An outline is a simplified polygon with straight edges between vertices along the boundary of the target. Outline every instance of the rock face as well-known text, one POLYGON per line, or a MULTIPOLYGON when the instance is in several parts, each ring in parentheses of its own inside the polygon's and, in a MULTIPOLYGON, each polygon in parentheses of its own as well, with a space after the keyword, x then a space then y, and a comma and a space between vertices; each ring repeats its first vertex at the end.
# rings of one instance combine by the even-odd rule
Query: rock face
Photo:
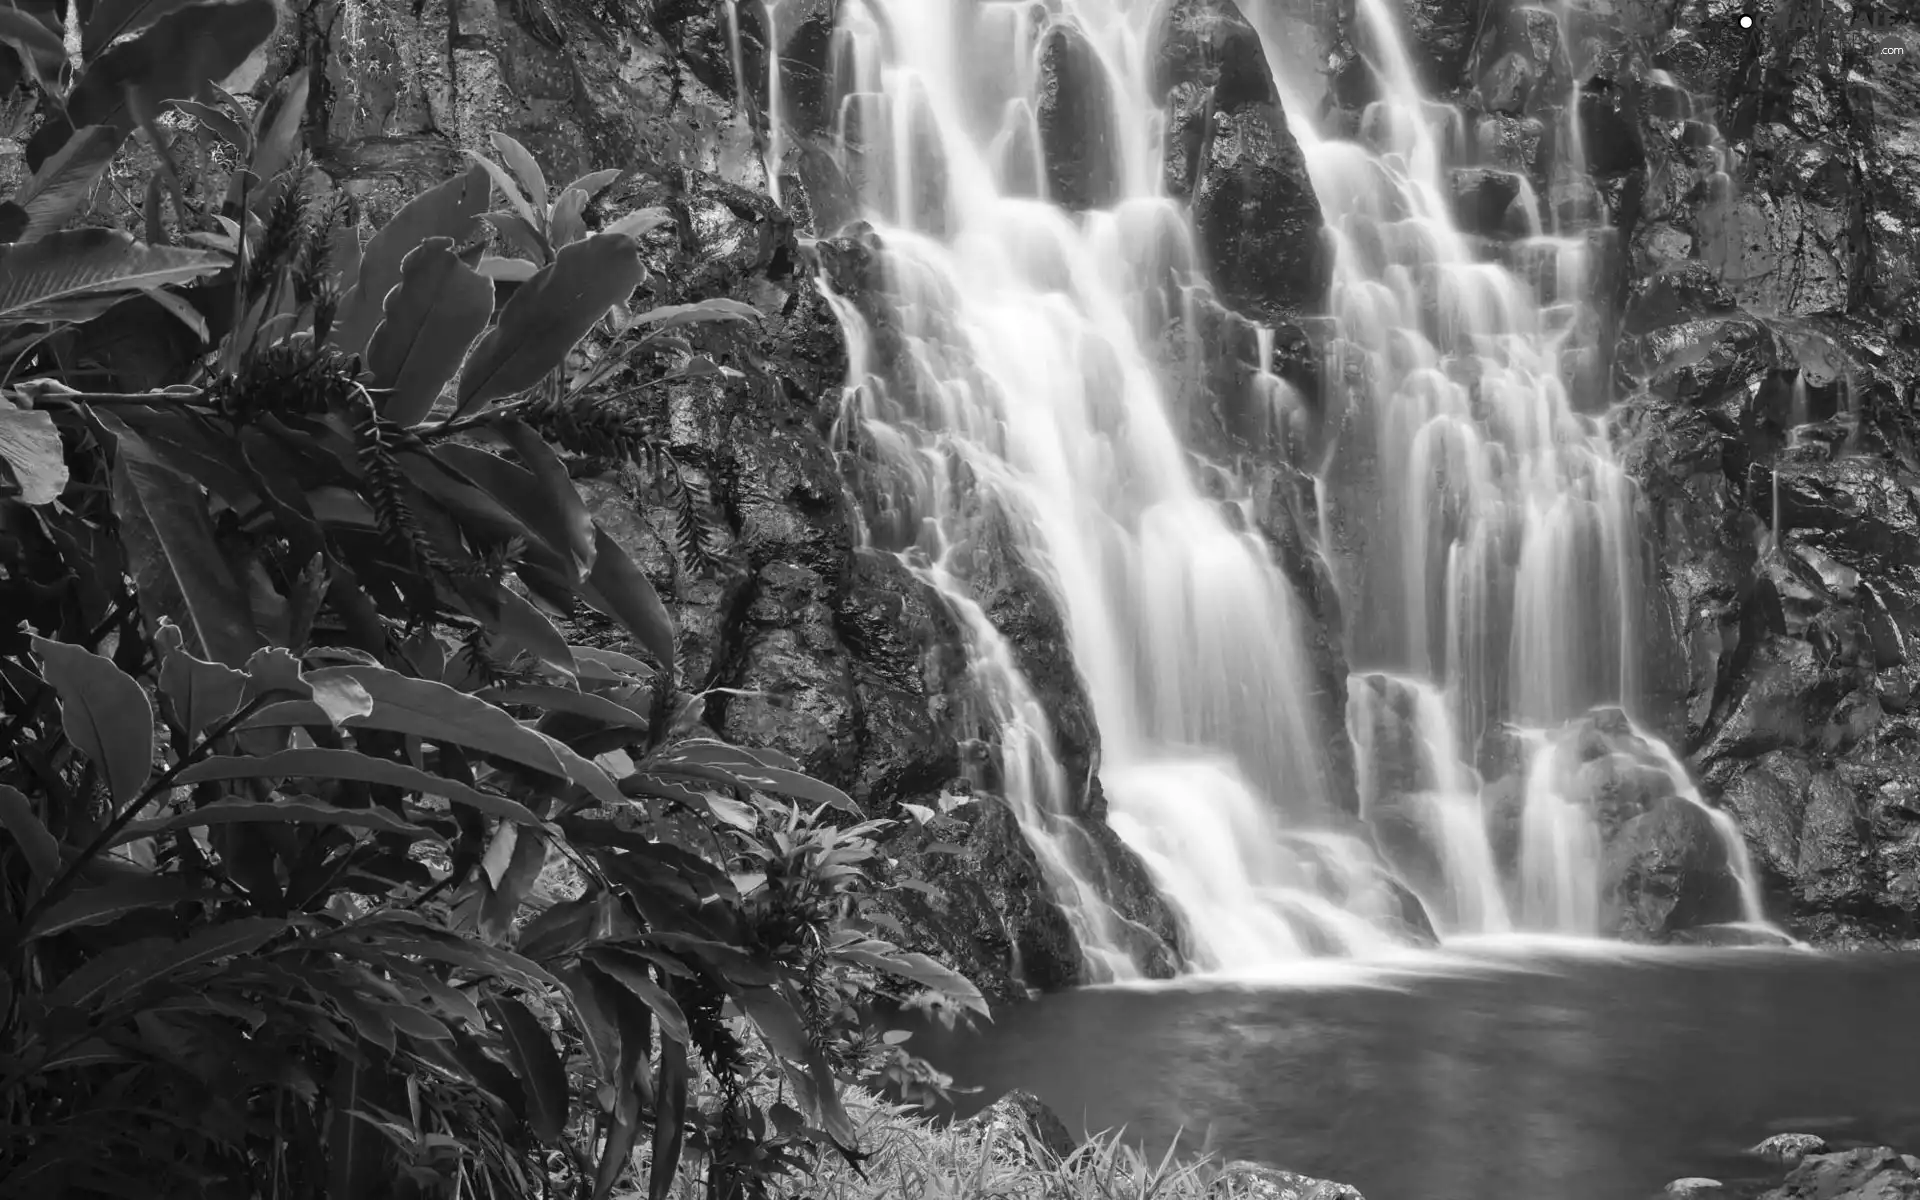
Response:
POLYGON ((1881 1147, 1835 1153, 1806 1155, 1790 1173, 1782 1186, 1763 1195, 1760 1200, 1915 1200, 1920 1197, 1920 1158, 1881 1147))
POLYGON ((1090 42, 1075 24, 1059 24, 1049 31, 1041 49, 1041 79, 1037 117, 1042 153, 1048 175, 1048 198, 1073 211, 1108 206, 1118 200, 1120 169, 1111 86, 1090 42))
POLYGON ((1257 32, 1231 0, 1175 0, 1161 20, 1151 86, 1169 110, 1165 171, 1168 193, 1191 201, 1192 218, 1210 280, 1226 305, 1271 325, 1289 322, 1301 312, 1323 307, 1332 261, 1322 237, 1322 218, 1297 141, 1289 130, 1257 32))

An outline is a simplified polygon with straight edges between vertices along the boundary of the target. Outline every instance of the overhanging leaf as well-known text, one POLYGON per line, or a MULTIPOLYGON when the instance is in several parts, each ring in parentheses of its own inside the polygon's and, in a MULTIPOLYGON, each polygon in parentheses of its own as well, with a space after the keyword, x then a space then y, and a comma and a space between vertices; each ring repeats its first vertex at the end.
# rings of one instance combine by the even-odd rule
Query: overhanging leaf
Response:
POLYGON ((219 271, 231 262, 226 256, 210 251, 143 245, 118 230, 90 227, 57 232, 30 242, 0 246, 0 315, 18 320, 37 320, 59 315, 58 307, 77 301, 116 301, 127 293, 166 284, 183 283, 219 271))
POLYGON ((117 808, 142 793, 152 769, 154 712, 143 688, 110 661, 81 647, 34 637, 31 645, 41 664, 43 678, 57 691, 65 736, 96 766, 117 808))
POLYGON ((147 910, 166 912, 179 903, 210 898, 224 894, 212 891, 199 881, 183 875, 152 875, 121 879, 79 891, 49 908, 30 930, 29 939, 47 937, 75 928, 106 923, 132 912, 147 910))
POLYGON ((691 1042, 687 1019, 675 1000, 652 980, 645 962, 634 955, 610 947, 593 947, 582 953, 585 959, 643 1003, 654 1013, 663 1034, 683 1042, 691 1042))
POLYGON ((429 238, 446 237, 458 245, 471 240, 480 232, 479 217, 486 209, 490 188, 486 169, 476 165, 464 173, 420 194, 407 204, 370 240, 361 255, 358 281, 343 299, 331 338, 342 351, 350 354, 363 352, 383 316, 386 295, 401 282, 403 262, 410 252, 429 238))
POLYGON ((555 686, 539 685, 516 685, 486 689, 475 694, 491 703, 535 706, 551 711, 571 713, 610 725, 645 731, 648 721, 628 707, 598 695, 555 686))
POLYGON ((468 806, 493 817, 520 824, 539 826, 540 820, 522 804, 404 764, 376 758, 350 750, 309 748, 286 750, 263 756, 213 756, 182 771, 177 780, 182 784, 252 778, 313 778, 346 780, 383 785, 434 796, 468 806))
POLYGON ((26 505, 35 506, 51 503, 65 490, 69 476, 59 433, 50 412, 0 407, 0 457, 7 469, 7 474, 0 474, 0 497, 17 488, 16 498, 26 505))
POLYGON ((14 195, 11 201, 0 209, 0 223, 7 223, 11 214, 18 228, 7 228, 0 241, 29 242, 61 229, 77 213, 113 158, 123 135, 107 126, 92 125, 75 132, 14 195))
POLYGON ((146 27, 168 13, 184 6, 185 0, 96 0, 91 17, 85 21, 82 30, 82 54, 90 59, 120 37, 146 27))
POLYGON ((360 828, 440 843, 446 840, 424 827, 399 818, 380 808, 346 809, 306 797, 265 802, 237 799, 218 801, 164 819, 132 822, 112 844, 117 845, 175 830, 239 824, 281 823, 360 828))
POLYGON ((217 545, 206 501, 197 483, 162 463, 143 439, 109 413, 95 414, 118 442, 112 473, 113 498, 139 599, 156 625, 163 616, 182 626, 189 648, 205 659, 239 667, 264 641, 253 625, 250 608, 217 545))
POLYGON ((503 1044, 526 1094, 528 1125, 542 1141, 557 1146, 564 1130, 568 1107, 567 1078, 548 1031, 519 1001, 507 998, 491 998, 483 1005, 490 1018, 500 1027, 503 1044))
POLYGON ((377 387, 391 389, 382 405, 382 415, 405 427, 423 421, 445 384, 455 375, 470 346, 492 318, 494 286, 458 258, 451 238, 435 237, 421 243, 403 258, 400 283, 386 294, 383 319, 372 336, 365 358, 377 387))
POLYGON ((35 169, 63 144, 76 126, 106 125, 127 135, 137 124, 127 98, 131 85, 156 105, 169 100, 196 98, 216 81, 234 73, 273 33, 279 17, 273 0, 201 0, 170 11, 134 37, 109 47, 90 63, 67 96, 67 118, 49 120, 27 145, 27 159, 35 169))
POLYGON ((525 189, 525 193, 536 212, 545 212, 549 203, 548 185, 543 172, 531 152, 522 144, 503 132, 495 132, 490 137, 494 147, 525 189))
POLYGON ((858 938, 843 944, 831 946, 831 953, 838 958, 901 977, 924 987, 984 1017, 991 1016, 987 1004, 976 986, 953 970, 924 954, 905 951, 877 939, 858 938))
POLYGON ((649 1200, 665 1200, 669 1193, 679 1162, 684 1141, 688 1086, 690 1075, 685 1043, 670 1037, 663 1037, 655 1091, 657 1106, 649 1187, 649 1200))
MULTIPOLYGON (((574 512, 553 496, 532 472, 499 456, 473 446, 451 443, 434 446, 432 455, 462 473, 518 519, 562 564, 573 563, 571 577, 576 583, 591 561, 593 542, 587 539, 583 554, 577 549, 574 512)), ((591 539, 591 517, 585 537, 591 539)))
POLYGON ((544 438, 521 418, 513 417, 497 423, 494 428, 519 457, 524 468, 538 480, 558 518, 558 528, 564 531, 564 543, 554 548, 564 553, 570 550, 583 569, 590 569, 595 557, 597 542, 592 518, 567 469, 544 438))
POLYGON ((596 548, 592 570, 582 588, 582 595, 590 605, 621 623, 655 658, 670 678, 676 669, 676 636, 671 616, 648 580, 614 539, 595 523, 596 548))
POLYGON ((720 321, 758 322, 764 315, 757 309, 743 302, 726 298, 713 298, 694 303, 659 307, 648 311, 635 318, 635 326, 650 326, 656 331, 692 324, 720 321))
POLYGON ((602 233, 560 249, 552 262, 519 287, 501 311, 498 323, 475 347, 463 371, 457 394, 456 416, 532 387, 564 362, 571 349, 614 304, 626 300, 645 275, 634 242, 623 235, 602 233))

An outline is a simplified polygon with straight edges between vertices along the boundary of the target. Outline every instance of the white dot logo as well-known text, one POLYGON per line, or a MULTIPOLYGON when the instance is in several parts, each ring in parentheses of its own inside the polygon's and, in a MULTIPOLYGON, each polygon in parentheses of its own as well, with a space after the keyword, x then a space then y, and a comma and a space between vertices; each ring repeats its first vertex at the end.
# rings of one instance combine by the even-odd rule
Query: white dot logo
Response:
POLYGON ((1755 21, 1753 16, 1749 14, 1741 14, 1737 21, 1742 29, 1749 29, 1753 28, 1755 21))

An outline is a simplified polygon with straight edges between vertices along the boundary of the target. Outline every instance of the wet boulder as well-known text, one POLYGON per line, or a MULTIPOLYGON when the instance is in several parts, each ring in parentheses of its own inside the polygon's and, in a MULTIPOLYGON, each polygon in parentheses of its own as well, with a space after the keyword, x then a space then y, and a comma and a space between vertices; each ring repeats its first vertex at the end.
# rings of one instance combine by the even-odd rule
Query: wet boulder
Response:
POLYGON ((1174 0, 1159 26, 1153 80, 1154 92, 1169 109, 1165 175, 1173 194, 1190 199, 1192 219, 1209 279, 1226 305, 1268 324, 1289 324, 1300 311, 1323 308, 1331 275, 1331 256, 1323 238, 1320 207, 1307 173, 1305 159, 1287 123, 1259 37, 1232 0, 1174 0))
POLYGON ((1760 1200, 1920 1200, 1920 1158, 1883 1147, 1804 1156, 1779 1188, 1764 1193, 1760 1200))
POLYGON ((955 1123, 954 1132, 969 1139, 976 1139, 987 1146, 994 1160, 1032 1170, 1047 1170, 1070 1155, 1078 1143, 1059 1116, 1036 1095, 1023 1089, 1008 1093, 971 1118, 955 1123))
POLYGON ((1601 871, 1603 932, 1632 941, 1658 941, 1685 927, 1738 920, 1742 914, 1739 887, 1729 863, 1728 852, 1707 812, 1695 803, 1671 796, 1625 823, 1607 847, 1601 871))
POLYGON ((1313 1178, 1277 1168, 1246 1161, 1235 1161, 1227 1164, 1210 1186, 1208 1196, 1212 1200, 1364 1200, 1362 1193, 1349 1185, 1313 1178))
POLYGON ((1063 22, 1054 26, 1046 36, 1041 50, 1037 118, 1042 154, 1047 175, 1049 199, 1075 211, 1109 206, 1119 199, 1120 167, 1111 83, 1092 45, 1077 25, 1063 22))
POLYGON ((1797 1167, 1808 1155, 1827 1152, 1828 1145, 1825 1139, 1816 1134, 1788 1132, 1774 1135, 1764 1139, 1746 1151, 1748 1155, 1791 1170, 1797 1167))

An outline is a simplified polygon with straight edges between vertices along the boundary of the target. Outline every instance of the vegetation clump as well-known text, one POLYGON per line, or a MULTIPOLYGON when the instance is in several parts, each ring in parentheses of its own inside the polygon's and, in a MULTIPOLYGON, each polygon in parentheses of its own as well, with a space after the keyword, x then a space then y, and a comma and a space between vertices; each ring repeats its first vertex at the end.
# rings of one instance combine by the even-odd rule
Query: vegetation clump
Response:
POLYGON ((757 321, 753 308, 725 299, 632 312, 654 210, 588 223, 617 171, 550 187, 531 153, 504 136, 464 173, 416 197, 366 241, 300 149, 308 76, 296 72, 255 108, 216 87, 273 32, 271 0, 77 7, 79 54, 68 55, 67 6, 33 1, 0 23, 0 62, 38 93, 43 119, 26 152, 30 175, 0 213, 0 717, 0 1197, 596 1197, 697 1188, 713 1200, 766 1196, 828 1154, 861 1162, 861 1128, 840 1096, 850 1082, 928 1097, 947 1082, 868 1021, 876 1000, 985 1014, 978 990, 939 963, 894 944, 901 931, 873 909, 877 822, 784 756, 702 737, 701 700, 677 687, 677 633, 662 599, 573 488, 568 451, 635 461, 666 484, 689 569, 712 569, 708 535, 676 466, 624 402, 643 389, 724 374, 682 331, 757 321), (116 154, 136 136, 158 163, 134 233, 80 222, 116 154), (188 202, 167 130, 183 119, 240 165, 216 208, 188 202), (624 631, 623 650, 587 646, 565 634, 587 613, 624 631))

